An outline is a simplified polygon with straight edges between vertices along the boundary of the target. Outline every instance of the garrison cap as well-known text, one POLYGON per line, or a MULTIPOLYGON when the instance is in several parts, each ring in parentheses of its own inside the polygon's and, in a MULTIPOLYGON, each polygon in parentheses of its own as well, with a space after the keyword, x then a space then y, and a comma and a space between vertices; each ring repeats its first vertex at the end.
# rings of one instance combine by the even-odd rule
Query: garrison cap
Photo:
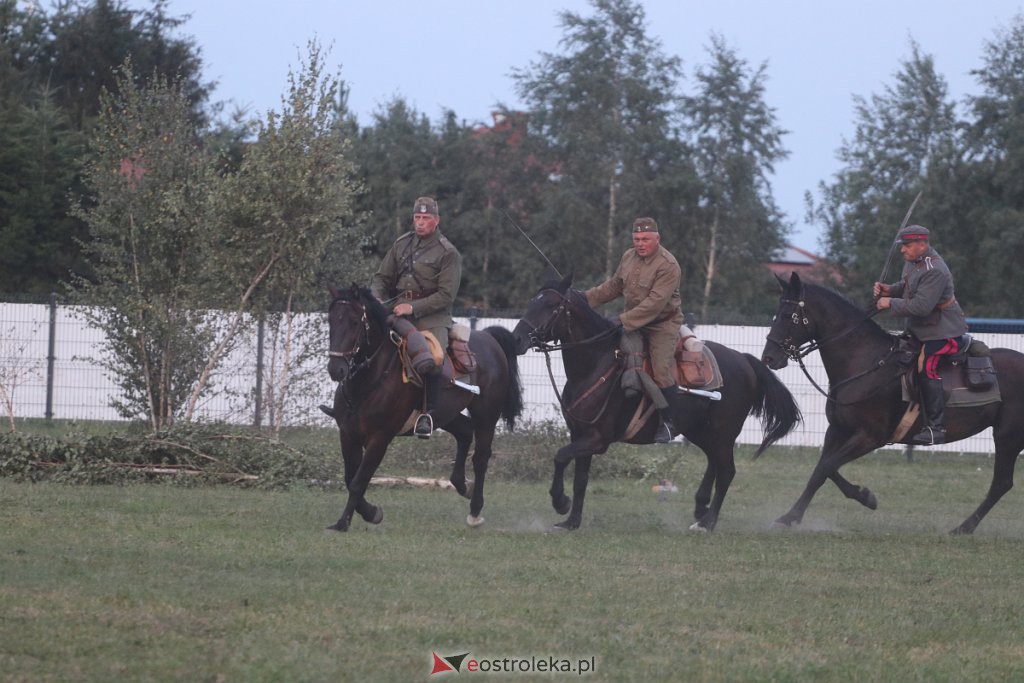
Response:
POLYGON ((900 230, 897 236, 897 241, 905 244, 909 242, 918 240, 929 241, 929 230, 923 226, 917 225, 909 225, 900 230))
POLYGON ((657 223, 653 218, 647 217, 641 217, 634 220, 631 233, 648 232, 658 233, 659 231, 657 223))
POLYGON ((423 196, 416 199, 413 209, 413 214, 428 214, 439 215, 438 204, 434 198, 427 196, 423 196))

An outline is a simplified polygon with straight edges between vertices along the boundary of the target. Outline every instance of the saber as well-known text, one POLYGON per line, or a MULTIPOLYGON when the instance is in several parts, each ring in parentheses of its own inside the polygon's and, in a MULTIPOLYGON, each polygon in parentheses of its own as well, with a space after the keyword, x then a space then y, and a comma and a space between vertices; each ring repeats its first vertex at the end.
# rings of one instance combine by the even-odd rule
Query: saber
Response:
POLYGON ((544 253, 519 225, 515 223, 515 222, 504 209, 500 209, 505 218, 519 231, 538 252, 552 269, 558 278, 562 278, 562 275, 544 253))
POLYGON ((918 201, 922 197, 923 190, 921 190, 913 201, 897 231, 897 239, 894 240, 891 246, 881 274, 880 275, 878 281, 884 283, 889 269, 896 245, 899 243, 899 232, 906 226, 915 207, 918 201))
POLYGON ((708 398, 711 400, 717 401, 721 400, 721 393, 717 391, 710 391, 698 389, 692 389, 680 386, 677 385, 677 389, 683 392, 708 398))
POLYGON ((453 379, 452 383, 456 386, 472 393, 476 395, 480 395, 480 389, 477 385, 472 385, 453 379))

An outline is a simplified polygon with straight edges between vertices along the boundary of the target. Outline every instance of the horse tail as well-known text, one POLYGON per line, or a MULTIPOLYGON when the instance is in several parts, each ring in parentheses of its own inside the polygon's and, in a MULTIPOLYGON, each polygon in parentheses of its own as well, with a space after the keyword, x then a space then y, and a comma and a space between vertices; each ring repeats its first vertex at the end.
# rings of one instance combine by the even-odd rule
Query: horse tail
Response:
POLYGON ((486 333, 490 334, 498 343, 505 355, 509 372, 509 380, 501 413, 508 431, 513 430, 517 418, 521 416, 524 407, 522 395, 522 388, 518 365, 518 355, 516 351, 516 341, 511 331, 499 326, 491 326, 484 329, 486 333))
POLYGON ((769 446, 789 433, 803 419, 798 405, 788 389, 766 365, 754 356, 745 353, 744 355, 754 371, 757 381, 757 396, 749 413, 760 417, 765 436, 753 458, 759 457, 769 446))

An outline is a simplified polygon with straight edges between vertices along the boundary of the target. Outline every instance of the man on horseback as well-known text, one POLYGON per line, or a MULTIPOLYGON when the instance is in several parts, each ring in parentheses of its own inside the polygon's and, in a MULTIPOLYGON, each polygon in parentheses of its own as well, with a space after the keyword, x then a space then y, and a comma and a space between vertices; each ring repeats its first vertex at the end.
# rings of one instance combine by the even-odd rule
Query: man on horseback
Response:
MULTIPOLYGON (((684 322, 679 291, 681 269, 675 257, 660 244, 660 235, 657 223, 653 218, 641 217, 634 221, 632 227, 633 247, 624 253, 616 271, 609 280, 584 292, 590 306, 595 307, 620 297, 624 297, 624 311, 618 315, 611 320, 628 331, 639 330, 648 343, 653 378, 669 404, 676 391, 674 350, 679 337, 679 328, 684 322)), ((669 409, 662 410, 662 423, 655 441, 666 444, 672 437, 669 409)))
MULTIPOLYGON (((413 208, 414 229, 400 236, 386 254, 371 282, 371 291, 376 298, 386 304, 393 304, 392 311, 395 315, 408 317, 418 330, 431 332, 440 344, 442 352, 448 347, 449 331, 453 324, 452 307, 460 285, 461 275, 461 254, 437 229, 440 221, 438 205, 434 198, 425 196, 416 199, 413 208)), ((441 387, 441 376, 439 367, 435 373, 424 376, 425 412, 417 419, 413 432, 418 437, 429 438, 433 430, 433 412, 437 404, 441 387)))
POLYGON ((912 438, 912 444, 927 445, 944 443, 946 434, 944 418, 945 398, 941 378, 937 371, 938 364, 942 356, 954 354, 963 349, 967 327, 963 311, 955 297, 953 278, 943 259, 929 244, 929 229, 912 224, 902 229, 897 236, 905 262, 900 281, 892 284, 874 283, 873 290, 878 310, 891 310, 894 314, 906 316, 906 329, 924 344, 924 371, 919 375, 922 394, 922 401, 927 417, 927 426, 912 438))

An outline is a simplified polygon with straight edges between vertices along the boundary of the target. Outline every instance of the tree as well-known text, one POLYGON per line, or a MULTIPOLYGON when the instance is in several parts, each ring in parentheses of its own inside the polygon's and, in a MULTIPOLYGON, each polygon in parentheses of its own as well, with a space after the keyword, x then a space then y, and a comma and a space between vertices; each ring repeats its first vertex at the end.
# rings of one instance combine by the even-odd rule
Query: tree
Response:
POLYGON ((841 269, 845 286, 856 292, 869 291, 871 282, 878 276, 891 249, 897 228, 917 193, 924 188, 925 192, 913 215, 913 221, 926 224, 943 214, 937 210, 940 199, 949 189, 948 177, 955 162, 957 143, 955 105, 948 99, 946 82, 935 70, 932 57, 921 52, 917 44, 911 40, 909 58, 903 61, 891 84, 884 86, 881 94, 854 97, 856 117, 854 138, 844 141, 836 156, 844 164, 832 183, 819 183, 820 203, 816 204, 808 197, 810 218, 825 228, 826 255, 841 269))
POLYGON ((958 175, 957 196, 961 198, 957 233, 949 240, 955 245, 963 245, 964 264, 956 271, 958 299, 964 292, 968 297, 964 304, 970 314, 1009 317, 1024 317, 1024 285, 1021 281, 1017 256, 1024 245, 1024 15, 1018 14, 1005 29, 997 30, 994 38, 984 46, 982 67, 972 72, 981 87, 981 94, 967 100, 973 119, 967 127, 964 170, 958 175))
POLYGON ((84 135, 72 127, 66 115, 55 103, 50 91, 40 90, 34 99, 11 103, 10 108, 0 104, 0 291, 7 293, 44 294, 51 292, 73 272, 87 272, 79 250, 68 245, 86 237, 85 225, 68 214, 68 194, 80 191, 79 158, 85 143, 84 135))
POLYGON ((778 125, 774 110, 765 101, 766 64, 752 70, 718 35, 713 35, 708 50, 709 64, 696 69, 697 92, 684 99, 689 143, 700 179, 701 193, 691 244, 692 251, 703 256, 700 271, 704 276, 700 295, 702 319, 707 319, 708 308, 713 300, 732 309, 753 309, 764 297, 759 293, 758 280, 750 277, 784 242, 786 230, 772 196, 770 179, 775 164, 789 156, 781 141, 786 132, 778 125))
POLYGON ((674 205, 657 204, 658 195, 647 190, 653 185, 672 185, 685 195, 686 169, 665 165, 666 161, 679 159, 673 138, 679 59, 663 56, 658 41, 646 33, 642 6, 630 0, 592 0, 596 15, 587 18, 570 12, 562 12, 564 54, 542 53, 540 60, 514 74, 518 93, 529 106, 530 132, 544 140, 548 156, 540 161, 557 171, 545 197, 543 214, 535 217, 551 230, 548 236, 574 266, 579 280, 610 276, 628 239, 625 227, 637 215, 654 215, 667 224, 677 212, 674 205), (579 249, 583 243, 598 248, 579 249))
POLYGON ((198 48, 191 37, 179 38, 170 35, 188 19, 169 16, 167 10, 170 0, 153 0, 151 10, 129 10, 122 0, 95 0, 91 3, 71 0, 60 3, 46 22, 51 37, 42 48, 39 76, 58 92, 58 101, 78 128, 84 127, 98 111, 100 92, 113 88, 116 68, 126 59, 132 59, 134 75, 142 84, 157 75, 167 80, 175 78, 189 105, 190 117, 198 128, 205 126, 206 118, 202 108, 214 84, 200 82, 202 64, 198 48))
MULTIPOLYGON (((298 73, 290 72, 288 96, 282 98, 282 112, 270 111, 259 125, 258 138, 242 159, 238 172, 224 175, 215 183, 211 196, 213 231, 217 244, 209 250, 205 286, 229 312, 229 318, 212 347, 187 402, 184 418, 191 419, 205 386, 248 319, 248 314, 274 310, 284 313, 286 329, 302 304, 313 300, 312 291, 325 260, 325 252, 334 239, 355 240, 354 230, 344 222, 353 215, 353 197, 357 189, 352 162, 348 157, 349 141, 341 136, 336 117, 340 78, 325 75, 322 51, 315 41, 309 42, 307 59, 298 73)), ((291 363, 289 356, 283 370, 286 374, 291 363)), ((287 383, 277 385, 285 392, 287 383)))
POLYGON ((102 361, 127 398, 116 407, 128 419, 145 414, 154 430, 165 427, 178 416, 203 364, 206 348, 216 331, 215 322, 199 310, 210 234, 207 207, 207 191, 213 181, 212 166, 199 142, 188 99, 179 82, 157 77, 146 88, 139 88, 130 61, 120 68, 114 91, 101 93, 101 108, 83 173, 90 195, 77 203, 73 212, 88 225, 90 238, 82 247, 96 278, 76 278, 76 294, 92 306, 83 310, 91 324, 103 330, 109 342, 109 353, 102 361))

